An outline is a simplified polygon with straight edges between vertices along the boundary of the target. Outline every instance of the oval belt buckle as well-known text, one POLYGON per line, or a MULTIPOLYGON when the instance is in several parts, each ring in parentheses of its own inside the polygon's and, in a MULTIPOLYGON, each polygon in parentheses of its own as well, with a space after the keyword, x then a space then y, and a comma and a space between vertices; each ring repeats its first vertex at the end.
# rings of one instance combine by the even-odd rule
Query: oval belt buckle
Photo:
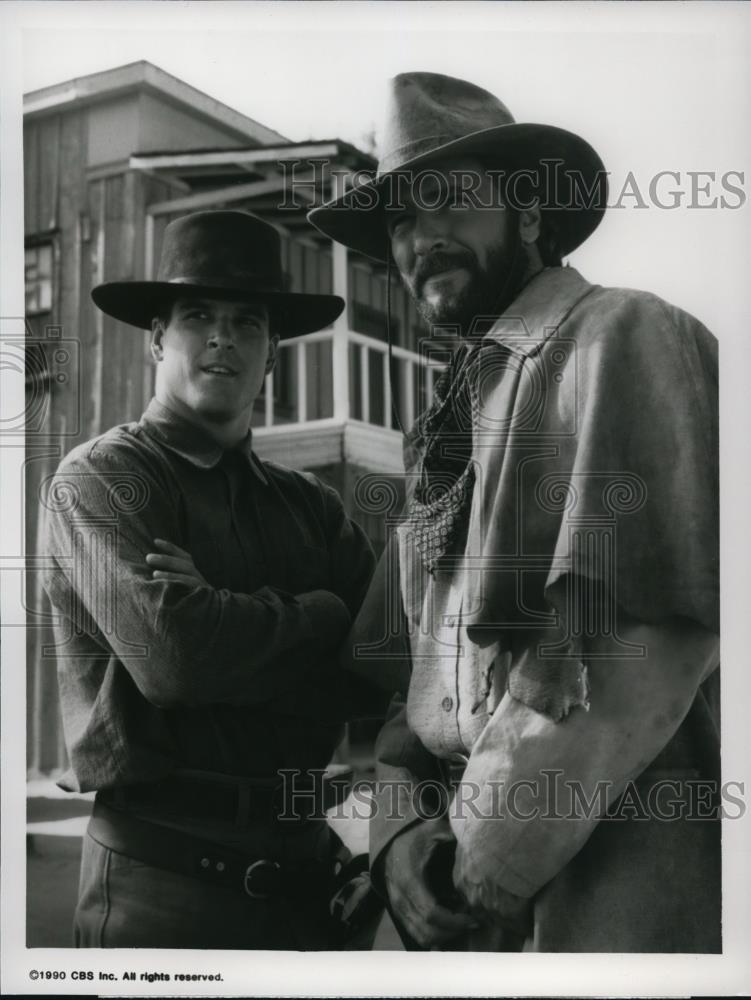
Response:
POLYGON ((253 891, 250 887, 250 882, 253 872, 258 870, 259 868, 271 871, 278 871, 280 867, 279 863, 265 859, 261 859, 249 865, 244 875, 243 886, 245 893, 251 898, 260 900, 264 900, 269 898, 271 894, 268 892, 263 892, 253 891))

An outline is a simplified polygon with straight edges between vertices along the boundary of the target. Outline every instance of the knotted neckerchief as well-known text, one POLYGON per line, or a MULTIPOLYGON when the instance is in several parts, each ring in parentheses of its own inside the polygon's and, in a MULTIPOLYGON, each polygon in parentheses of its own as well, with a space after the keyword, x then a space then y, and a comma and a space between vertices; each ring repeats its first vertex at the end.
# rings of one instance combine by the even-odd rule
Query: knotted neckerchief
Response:
MULTIPOLYGON (((412 526, 414 540, 426 568, 432 575, 441 557, 465 540, 475 479, 474 469, 471 461, 473 420, 478 408, 478 393, 480 341, 461 347, 436 383, 432 405, 418 420, 407 438, 407 452, 418 452, 419 482, 407 506, 407 522, 412 526)), ((499 316, 523 286, 527 264, 518 225, 514 229, 513 255, 507 275, 488 314, 499 316)), ((482 334, 478 325, 474 335, 482 334)))
POLYGON ((471 461, 473 414, 476 407, 476 376, 479 345, 462 348, 436 382, 432 404, 419 419, 409 436, 408 445, 419 454, 417 468, 419 480, 407 507, 407 521, 412 527, 414 540, 426 568, 432 575, 440 558, 449 551, 456 549, 465 538, 475 478, 473 465, 471 461))

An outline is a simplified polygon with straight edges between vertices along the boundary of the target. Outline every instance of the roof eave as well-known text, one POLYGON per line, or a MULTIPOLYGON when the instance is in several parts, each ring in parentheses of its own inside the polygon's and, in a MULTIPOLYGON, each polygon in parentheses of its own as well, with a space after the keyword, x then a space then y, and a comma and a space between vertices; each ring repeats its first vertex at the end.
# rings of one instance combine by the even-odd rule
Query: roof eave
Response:
POLYGON ((24 117, 30 117, 54 110, 59 111, 73 104, 83 105, 146 89, 185 107, 189 107, 192 113, 221 124, 243 137, 262 145, 288 143, 288 138, 248 117, 146 61, 141 61, 79 78, 24 94, 24 117))

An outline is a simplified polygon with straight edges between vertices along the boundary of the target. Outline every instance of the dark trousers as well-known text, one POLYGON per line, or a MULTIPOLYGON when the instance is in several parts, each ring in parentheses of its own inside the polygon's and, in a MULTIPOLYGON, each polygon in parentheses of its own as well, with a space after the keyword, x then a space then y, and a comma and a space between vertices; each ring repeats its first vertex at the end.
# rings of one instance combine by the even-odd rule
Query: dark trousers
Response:
MULTIPOLYGON (((243 891, 201 882, 193 877, 152 867, 113 851, 97 842, 88 833, 84 839, 78 900, 74 924, 74 940, 77 947, 110 948, 169 948, 299 950, 325 950, 333 947, 332 923, 328 909, 328 898, 318 893, 301 892, 293 897, 281 896, 266 900, 249 898, 243 891)), ((329 829, 323 824, 320 832, 324 841, 329 829)))

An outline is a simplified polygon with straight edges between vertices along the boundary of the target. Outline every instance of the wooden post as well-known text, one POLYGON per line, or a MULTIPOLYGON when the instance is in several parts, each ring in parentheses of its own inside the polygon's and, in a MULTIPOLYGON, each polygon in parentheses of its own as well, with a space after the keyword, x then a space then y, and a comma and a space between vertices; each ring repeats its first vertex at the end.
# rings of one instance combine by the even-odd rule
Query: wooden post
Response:
POLYGON ((360 351, 360 378, 362 409, 362 420, 368 424, 370 421, 370 384, 369 349, 365 344, 361 344, 359 349, 360 351))
MULTIPOLYGON (((333 391, 333 417, 343 424, 350 419, 349 364, 349 333, 348 310, 349 303, 348 254, 347 247, 332 241, 332 291, 343 298, 346 304, 343 313, 334 323, 332 341, 333 391)), ((345 723, 343 737, 334 754, 333 762, 348 762, 350 756, 349 737, 349 723, 345 723)), ((333 172, 332 177, 332 197, 339 198, 345 191, 345 173, 333 172)))
POLYGON ((405 360, 403 369, 406 398, 406 422, 405 429, 410 429, 415 419, 414 369, 414 363, 410 360, 405 360))
POLYGON ((272 426, 274 422, 274 373, 273 370, 266 376, 265 383, 264 412, 264 425, 268 427, 272 426))
POLYGON ((153 279, 154 244, 154 216, 151 211, 147 208, 146 212, 144 234, 145 243, 144 250, 144 278, 148 281, 153 279))
MULTIPOLYGON (((144 234, 144 250, 143 257, 144 265, 143 278, 148 281, 154 278, 154 242, 155 234, 154 217, 147 209, 145 217, 144 234)), ((144 409, 153 395, 155 384, 155 369, 150 350, 150 337, 149 333, 144 333, 143 339, 144 353, 144 363, 142 377, 142 396, 144 409)))
POLYGON ((391 428, 391 412, 392 408, 391 389, 391 382, 389 366, 389 357, 388 353, 383 353, 383 389, 384 403, 383 426, 387 428, 391 428))
MULTIPOLYGON (((90 430, 92 436, 100 434, 106 429, 102 427, 102 389, 104 365, 104 315, 98 308, 95 312, 95 335, 93 372, 94 376, 90 389, 92 398, 92 426, 90 430)), ((105 238, 106 217, 105 180, 99 180, 97 186, 97 208, 96 259, 93 284, 97 285, 103 282, 105 274, 104 257, 106 249, 105 238)))
POLYGON ((304 423, 307 419, 307 364, 306 345, 305 341, 301 341, 296 345, 297 357, 297 378, 298 400, 298 423, 304 423))
MULTIPOLYGON (((334 418, 342 422, 347 421, 350 417, 348 341, 348 309, 334 322, 332 347, 334 418)), ((332 241, 332 279, 333 293, 339 295, 348 303, 349 298, 347 248, 332 241)), ((344 193, 345 177, 343 173, 332 173, 332 193, 334 198, 338 198, 344 193)))

